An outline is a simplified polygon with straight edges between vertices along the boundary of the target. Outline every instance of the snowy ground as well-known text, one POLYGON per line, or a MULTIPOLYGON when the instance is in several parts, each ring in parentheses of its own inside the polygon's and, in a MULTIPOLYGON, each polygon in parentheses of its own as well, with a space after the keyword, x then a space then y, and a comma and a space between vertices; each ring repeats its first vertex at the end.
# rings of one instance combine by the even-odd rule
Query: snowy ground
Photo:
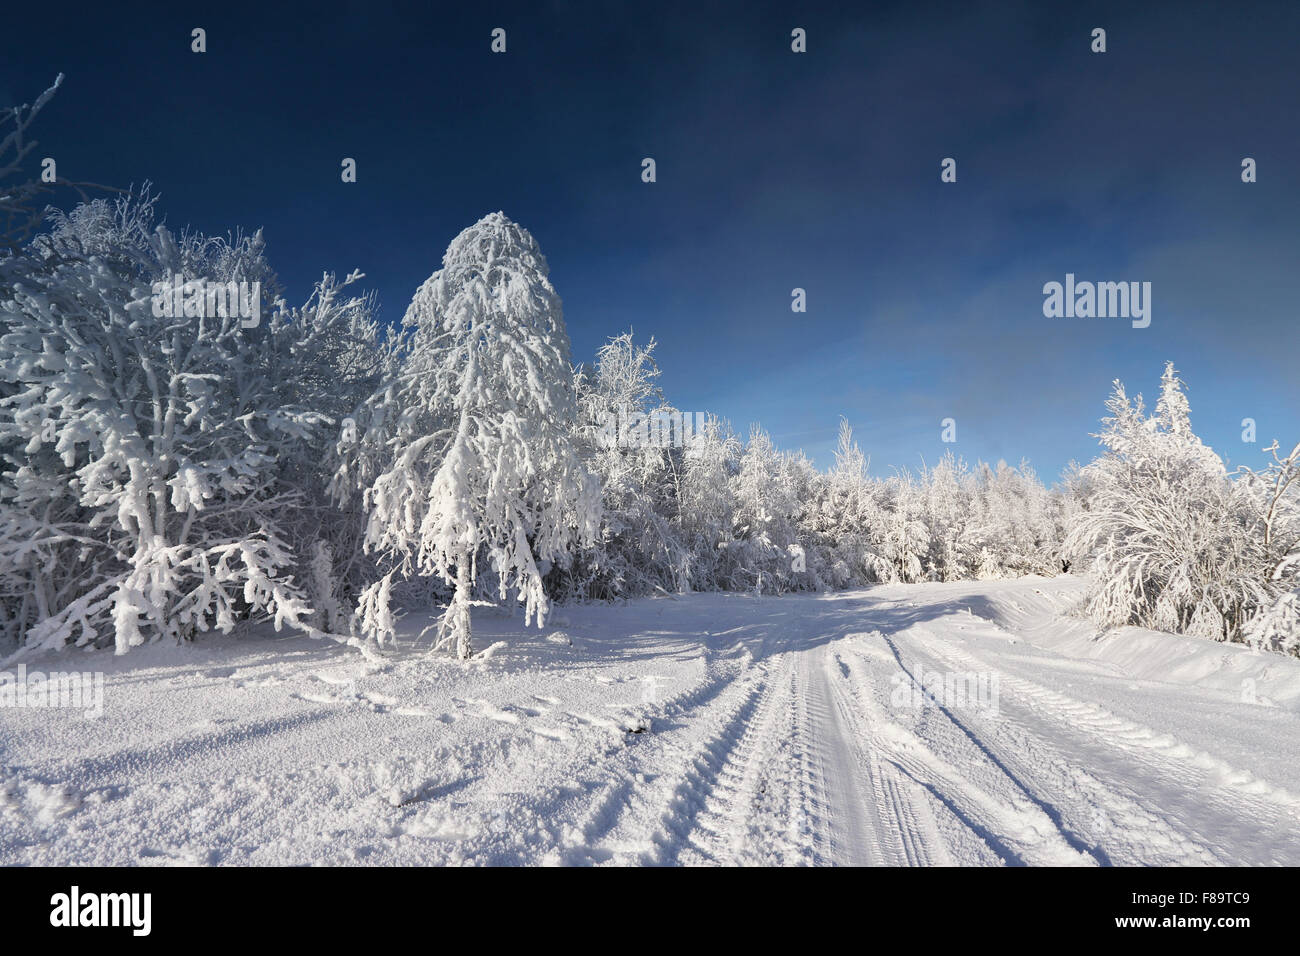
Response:
MULTIPOLYGON (((298 637, 210 638, 185 648, 147 647, 119 659, 100 653, 26 661, 28 667, 102 669, 107 673, 103 717, 89 721, 77 712, 0 709, 0 864, 97 864, 777 863, 786 864, 1300 864, 1300 662, 1196 640, 1129 630, 1096 641, 1090 625, 1064 616, 1083 586, 1069 578, 887 587, 830 595, 771 598, 710 594, 561 610, 542 632, 488 614, 476 618, 476 645, 505 644, 469 665, 428 657, 411 645, 383 660, 298 637), (974 674, 997 688, 996 707, 945 698, 918 708, 901 675, 974 674)), ((407 619, 409 642, 426 621, 407 619)))

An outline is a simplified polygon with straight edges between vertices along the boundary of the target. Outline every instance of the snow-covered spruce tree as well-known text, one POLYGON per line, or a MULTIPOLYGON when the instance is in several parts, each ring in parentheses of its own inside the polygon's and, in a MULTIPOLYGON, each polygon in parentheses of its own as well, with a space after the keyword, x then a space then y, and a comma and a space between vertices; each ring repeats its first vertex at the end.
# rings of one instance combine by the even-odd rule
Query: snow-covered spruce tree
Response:
POLYGON ((782 497, 790 504, 785 514, 785 556, 780 565, 788 578, 787 587, 798 590, 821 590, 828 586, 832 574, 823 554, 813 547, 815 541, 806 531, 818 481, 820 476, 813 463, 803 452, 785 453, 781 461, 781 481, 782 497))
POLYGON ((924 506, 924 521, 929 530, 930 548, 925 562, 930 578, 942 581, 958 580, 969 575, 973 566, 971 532, 973 521, 974 482, 965 461, 948 451, 935 466, 923 469, 919 478, 924 506))
POLYGON ((1076 523, 1091 493, 1091 477, 1077 461, 1071 460, 1063 472, 1060 480, 1051 490, 1052 549, 1051 568, 1053 572, 1069 573, 1074 566, 1073 557, 1066 550, 1067 536, 1076 523))
POLYGON ((1087 608, 1100 626, 1131 624, 1172 631, 1236 639, 1240 634, 1231 606, 1249 600, 1257 569, 1253 567, 1249 504, 1228 476, 1222 460, 1192 432, 1183 386, 1170 362, 1166 367, 1154 416, 1146 416, 1140 395, 1132 402, 1117 380, 1099 438, 1107 451, 1085 469, 1090 494, 1066 540, 1066 552, 1078 558, 1091 558, 1095 583, 1087 608))
POLYGON ((777 450, 766 432, 754 425, 740 459, 738 472, 732 480, 731 493, 735 502, 731 540, 726 551, 729 566, 727 580, 729 589, 781 594, 796 584, 792 558, 798 545, 798 519, 806 493, 799 480, 799 469, 790 456, 777 450))
POLYGON ((628 332, 612 338, 599 349, 594 367, 579 370, 577 377, 581 455, 589 470, 600 479, 603 509, 601 544, 580 554, 570 569, 557 568, 551 572, 560 595, 609 599, 658 591, 676 592, 688 590, 692 562, 673 519, 677 512, 687 450, 683 443, 639 441, 641 430, 632 426, 647 419, 670 418, 678 414, 665 400, 655 381, 660 373, 653 356, 656 342, 638 347, 628 332))
POLYGON ((976 489, 971 497, 970 510, 973 520, 967 533, 968 551, 980 555, 970 566, 979 568, 979 577, 998 577, 1056 573, 1059 569, 1060 536, 1056 505, 1052 493, 1039 482, 1032 468, 1024 461, 1015 469, 1000 461, 995 468, 982 462, 977 473, 976 489))
MULTIPOLYGON (((810 563, 818 569, 819 580, 834 588, 844 587, 852 577, 848 563, 844 562, 836 550, 841 536, 837 532, 844 521, 839 503, 835 501, 837 489, 832 485, 836 467, 825 472, 815 475, 810 486, 808 500, 801 516, 800 535, 806 542, 805 547, 810 563)), ((846 450, 846 429, 849 446, 852 448, 851 429, 843 417, 840 424, 839 443, 836 452, 837 465, 846 450)))
POLYGON ((542 579, 552 561, 570 561, 574 550, 596 542, 599 531, 599 487, 579 460, 573 441, 576 419, 573 372, 559 298, 548 279, 548 266, 531 234, 501 213, 492 213, 463 231, 449 244, 442 265, 417 291, 402 323, 410 334, 401 371, 391 393, 400 424, 389 444, 393 459, 366 494, 370 509, 366 545, 395 562, 395 568, 362 595, 360 624, 369 635, 382 639, 393 628, 389 597, 393 575, 433 574, 455 588, 442 619, 437 647, 451 642, 462 659, 471 654, 470 612, 476 581, 489 576, 501 601, 512 594, 524 603, 526 621, 542 623, 548 607, 542 579))
POLYGON ((1255 519, 1250 540, 1256 552, 1255 561, 1258 571, 1256 586, 1257 609, 1242 604, 1234 608, 1247 640, 1256 646, 1300 656, 1300 443, 1285 458, 1278 453, 1278 445, 1275 440, 1266 450, 1274 460, 1262 473, 1244 468, 1237 482, 1252 504, 1251 512, 1255 519), (1241 625, 1253 613, 1248 625, 1241 625))
POLYGON ((290 310, 266 293, 275 286, 259 235, 222 240, 152 228, 152 200, 147 195, 80 205, 20 255, 0 259, 0 447, 6 462, 0 486, 0 593, 5 629, 28 648, 114 643, 119 653, 148 640, 188 637, 213 626, 227 631, 239 620, 265 618, 320 633, 294 569, 303 564, 313 539, 302 509, 311 494, 294 462, 316 458, 310 446, 319 429, 332 425, 320 409, 338 377, 319 365, 321 344, 354 324, 358 300, 339 301, 333 277, 322 280, 309 310, 290 310), (172 277, 210 282, 246 281, 261 319, 250 328, 237 312, 167 315, 154 300, 154 282, 172 284, 172 277))
POLYGON ((841 418, 834 468, 814 481, 804 519, 805 531, 813 545, 810 568, 816 563, 819 579, 836 589, 872 581, 870 539, 872 528, 879 524, 880 514, 867 473, 867 459, 853 438, 853 430, 846 419, 841 418))
POLYGON ((685 461, 685 472, 681 485, 678 513, 675 520, 683 543, 691 555, 690 588, 697 591, 724 590, 734 586, 729 574, 734 566, 728 553, 733 540, 733 518, 737 505, 730 480, 738 473, 742 446, 723 421, 710 414, 694 440, 685 461))
POLYGON ((917 583, 925 578, 923 559, 932 548, 930 530, 923 521, 924 507, 922 492, 914 478, 908 472, 901 472, 877 483, 879 517, 873 524, 870 540, 868 562, 872 580, 884 583, 917 583))

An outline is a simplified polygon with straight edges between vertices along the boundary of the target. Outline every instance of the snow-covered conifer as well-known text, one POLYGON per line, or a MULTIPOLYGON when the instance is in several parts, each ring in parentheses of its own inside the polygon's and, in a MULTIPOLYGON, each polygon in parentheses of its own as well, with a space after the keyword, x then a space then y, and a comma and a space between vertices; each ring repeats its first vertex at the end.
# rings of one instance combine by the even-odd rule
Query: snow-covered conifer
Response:
MULTIPOLYGON (((531 234, 499 212, 465 229, 448 247, 442 265, 418 290, 403 320, 411 339, 392 395, 398 417, 391 462, 367 492, 370 512, 367 541, 371 548, 394 559, 401 574, 432 574, 455 587, 440 632, 462 658, 471 654, 469 614, 476 582, 490 574, 502 601, 513 592, 525 605, 525 620, 543 621, 548 606, 542 580, 547 564, 571 560, 573 549, 594 543, 598 534, 599 489, 578 458, 574 443, 576 416, 573 375, 559 298, 549 280, 547 264, 531 234)), ((379 598, 390 583, 387 577, 367 594, 372 617, 387 614, 379 598)))

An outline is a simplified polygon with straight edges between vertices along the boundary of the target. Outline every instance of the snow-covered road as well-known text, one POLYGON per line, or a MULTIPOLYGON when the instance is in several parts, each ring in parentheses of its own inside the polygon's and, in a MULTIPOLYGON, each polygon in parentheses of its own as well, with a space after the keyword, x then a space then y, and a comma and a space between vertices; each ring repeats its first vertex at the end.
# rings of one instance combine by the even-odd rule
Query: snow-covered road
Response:
MULTIPOLYGON (((106 670, 105 715, 93 722, 74 712, 0 709, 0 863, 140 864, 557 863, 947 865, 1300 864, 1300 661, 1130 629, 1095 641, 1092 627, 1062 614, 1081 594, 1081 581, 1064 579, 896 586, 835 594, 767 598, 709 594, 562 609, 544 631, 524 631, 508 618, 476 617, 477 646, 504 643, 469 665, 428 657, 412 644, 382 659, 296 637, 206 640, 186 648, 147 647, 120 659, 92 653, 27 662, 28 668, 106 670)), ((406 621, 412 642, 424 622, 406 621)))

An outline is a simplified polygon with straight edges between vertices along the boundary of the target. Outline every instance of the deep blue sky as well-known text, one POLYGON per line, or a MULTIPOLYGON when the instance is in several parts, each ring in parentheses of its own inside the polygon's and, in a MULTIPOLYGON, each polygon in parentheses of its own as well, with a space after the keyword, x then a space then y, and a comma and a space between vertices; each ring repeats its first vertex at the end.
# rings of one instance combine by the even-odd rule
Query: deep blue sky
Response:
POLYGON ((169 224, 218 233, 263 226, 272 263, 296 297, 324 270, 362 269, 394 322, 456 232, 500 208, 538 237, 563 303, 576 361, 589 361, 602 340, 628 328, 658 339, 665 392, 678 408, 718 412, 743 434, 751 421, 828 467, 841 413, 851 421, 876 473, 937 458, 947 446, 971 460, 1027 457, 1048 481, 1072 458, 1087 460, 1112 378, 1154 399, 1163 361, 1173 359, 1189 384, 1195 428, 1234 463, 1256 464, 1268 439, 1300 440, 1300 240, 1295 227, 1300 189, 1300 4, 768 4, 386 3, 370 0, 281 10, 274 4, 19 4, 0 17, 0 105, 31 100, 62 70, 68 79, 37 125, 38 157, 55 156, 61 176, 118 185, 153 180, 169 224), (1080 279, 1153 282, 1152 326, 1137 330, 1121 319, 1044 319, 1042 286, 1070 272, 1080 279), (941 184, 938 164, 946 155, 958 159, 958 183, 941 184), (1259 183, 1240 182, 1241 157, 1259 161, 1259 183), (1242 444, 1240 420, 1257 419, 1260 444, 1242 444), (1090 30, 1108 29, 1108 53, 1090 53, 1090 30), (342 157, 358 159, 359 182, 340 182, 342 157), (958 443, 940 442, 940 419, 958 420, 958 443), (208 53, 190 53, 192 27, 207 29, 208 53), (808 30, 808 53, 790 52, 792 27, 808 30), (508 30, 508 53, 492 55, 489 32, 508 30), (658 183, 640 182, 642 157, 657 159, 658 183), (807 289, 808 313, 790 312, 790 290, 807 289))

